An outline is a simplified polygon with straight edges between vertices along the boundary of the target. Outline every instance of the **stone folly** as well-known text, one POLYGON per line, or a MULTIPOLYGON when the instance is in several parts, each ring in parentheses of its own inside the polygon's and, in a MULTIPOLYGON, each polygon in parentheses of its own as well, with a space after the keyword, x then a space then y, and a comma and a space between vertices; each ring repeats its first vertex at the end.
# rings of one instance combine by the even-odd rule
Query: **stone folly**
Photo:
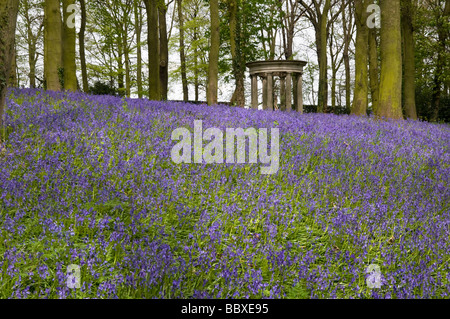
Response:
POLYGON ((263 100, 262 102, 264 110, 275 110, 277 105, 275 97, 277 96, 274 91, 274 82, 279 79, 279 88, 280 105, 279 109, 288 111, 295 110, 303 114, 303 103, 302 80, 303 68, 306 64, 306 61, 294 60, 275 60, 271 61, 258 61, 245 64, 249 69, 251 80, 251 107, 258 110, 258 78, 262 79, 262 92, 263 100))

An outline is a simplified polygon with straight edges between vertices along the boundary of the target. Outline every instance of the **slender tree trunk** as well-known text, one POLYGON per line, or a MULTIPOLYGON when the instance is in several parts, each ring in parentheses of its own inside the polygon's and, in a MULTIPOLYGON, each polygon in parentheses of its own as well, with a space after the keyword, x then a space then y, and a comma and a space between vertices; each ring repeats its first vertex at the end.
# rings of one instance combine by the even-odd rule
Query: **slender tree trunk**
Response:
MULTIPOLYGON (((0 128, 2 132, 2 141, 6 140, 5 106, 6 102, 7 79, 8 79, 11 71, 12 59, 14 58, 15 38, 15 33, 18 10, 19 4, 19 0, 0 0, 0 128)), ((4 145, 0 149, 0 153, 3 149, 4 145)))
POLYGON ((186 103, 189 99, 188 84, 187 80, 186 69, 185 44, 184 41, 184 20, 182 6, 182 0, 177 0, 177 5, 179 25, 180 39, 180 53, 181 71, 181 75, 183 91, 183 99, 186 103))
POLYGON ((36 54, 36 50, 35 45, 30 45, 29 48, 28 56, 29 62, 29 66, 30 70, 29 75, 30 86, 31 88, 35 88, 36 86, 36 60, 35 58, 36 54))
POLYGON ((374 28, 369 31, 369 71, 370 85, 372 106, 372 110, 373 114, 378 114, 379 102, 379 69, 378 54, 377 45, 376 32, 374 28))
POLYGON ((368 103, 368 54, 369 30, 366 23, 367 17, 367 1, 361 0, 355 0, 355 10, 357 33, 356 32, 355 69, 355 86, 353 104, 351 113, 360 116, 365 116, 367 111, 368 103))
POLYGON ((149 100, 160 100, 160 88, 159 67, 160 65, 158 51, 159 47, 158 28, 158 17, 157 0, 145 0, 145 4, 147 13, 148 21, 148 52, 149 74, 149 100))
POLYGON ((333 70, 332 81, 331 87, 332 103, 330 112, 333 113, 336 111, 336 78, 337 70, 333 70))
POLYGON ((79 34, 79 45, 80 63, 82 74, 82 79, 83 89, 84 93, 89 91, 87 75, 87 71, 85 53, 85 39, 86 17, 86 13, 85 0, 80 0, 81 20, 81 24, 79 34))
POLYGON ((331 0, 326 0, 324 8, 319 20, 319 30, 316 30, 317 52, 318 56, 319 68, 319 86, 318 107, 317 111, 320 113, 327 111, 328 91, 328 85, 327 70, 328 66, 327 59, 327 40, 328 36, 327 33, 328 15, 330 8, 331 4, 331 0))
POLYGON ((142 83, 142 60, 141 37, 141 32, 142 28, 141 17, 141 13, 140 9, 138 5, 139 0, 134 0, 134 9, 135 29, 137 41, 137 76, 138 98, 142 98, 143 94, 142 83))
POLYGON ((232 65, 233 73, 235 80, 235 89, 232 96, 230 103, 236 105, 244 107, 245 105, 244 75, 243 65, 241 48, 241 25, 240 20, 238 16, 239 12, 240 1, 236 0, 230 0, 228 3, 229 8, 230 20, 230 43, 232 59, 232 65))
POLYGON ((413 32, 413 22, 414 10, 412 0, 401 0, 402 10, 402 15, 401 22, 402 20, 403 52, 404 76, 404 105, 406 117, 416 120, 417 118, 415 98, 415 48, 413 32))
POLYGON ((16 70, 17 66, 17 53, 15 48, 13 51, 13 57, 11 60, 12 65, 11 66, 10 70, 10 74, 8 78, 8 86, 11 87, 17 87, 17 74, 16 70))
POLYGON ((118 34, 117 44, 118 50, 118 86, 119 94, 120 96, 124 96, 126 92, 124 82, 124 78, 123 57, 123 44, 122 35, 118 34))
POLYGON ((125 17, 122 31, 123 33, 122 37, 123 43, 124 56, 125 72, 125 88, 126 96, 129 97, 131 96, 131 85, 130 68, 129 49, 127 35, 128 28, 127 23, 128 17, 125 17))
POLYGON ((47 90, 48 85, 47 84, 47 80, 48 60, 48 47, 47 43, 48 35, 48 28, 46 27, 48 22, 48 17, 46 13, 47 10, 44 7, 44 42, 44 58, 43 56, 44 63, 44 67, 43 76, 44 74, 43 82, 43 86, 44 90, 47 90))
POLYGON ((63 0, 63 19, 64 17, 63 26, 63 57, 64 79, 64 89, 73 91, 77 91, 76 64, 75 60, 76 58, 76 35, 75 26, 69 25, 69 17, 73 12, 67 10, 69 5, 75 4, 75 0, 63 0))
POLYGON ((400 0, 381 0, 381 77, 380 86, 379 109, 379 116, 387 118, 398 119, 402 119, 402 62, 401 29, 401 23, 400 0))
MULTIPOLYGON (((199 100, 199 85, 200 87, 199 78, 199 72, 198 67, 199 51, 197 47, 196 47, 194 51, 194 87, 195 101, 198 102, 199 100)), ((194 34, 193 41, 197 41, 198 40, 197 36, 197 32, 195 30, 194 34)))
POLYGON ((42 32, 43 22, 40 24, 38 32, 36 36, 33 35, 33 32, 29 14, 29 0, 23 2, 23 11, 25 18, 26 22, 27 34, 28 56, 28 62, 30 70, 29 75, 28 73, 31 88, 36 88, 36 64, 37 60, 36 47, 36 43, 39 37, 41 32, 42 32))
POLYGON ((59 75, 59 69, 63 67, 62 60, 62 25, 60 8, 60 4, 59 0, 46 0, 45 5, 45 19, 46 37, 45 42, 47 57, 46 59, 47 65, 45 66, 46 70, 46 81, 47 89, 57 91, 61 90, 61 85, 59 75))
MULTIPOLYGON (((329 42, 329 46, 331 61, 331 68, 332 72, 331 85, 331 105, 330 112, 332 113, 336 113, 336 106, 337 94, 336 90, 337 82, 337 74, 339 69, 342 62, 342 60, 338 61, 338 57, 340 49, 338 48, 337 47, 337 52, 334 52, 334 45, 335 41, 333 36, 332 35, 329 42)), ((334 34, 334 26, 332 23, 331 28, 331 34, 334 34)))
POLYGON ((208 105, 217 104, 218 84, 218 71, 219 49, 220 45, 219 22, 219 0, 210 0, 210 8, 211 30, 211 36, 209 58, 208 84, 207 91, 207 101, 208 105))
POLYGON ((160 80, 161 100, 167 100, 168 88, 168 57, 169 59, 168 50, 167 25, 166 24, 166 13, 167 9, 164 3, 161 3, 158 8, 159 14, 159 28, 160 38, 159 36, 160 44, 160 66, 159 68, 160 80))
MULTIPOLYGON (((344 36, 343 40, 344 40, 343 56, 345 72, 345 82, 346 110, 350 112, 351 106, 351 78, 350 65, 349 50, 351 38, 350 36, 352 25, 352 17, 349 13, 348 20, 348 26, 347 23, 347 17, 344 8, 342 11, 342 16, 344 36)), ((342 0, 342 5, 343 7, 346 0, 342 0)), ((351 6, 349 3, 349 12, 351 12, 351 6)))

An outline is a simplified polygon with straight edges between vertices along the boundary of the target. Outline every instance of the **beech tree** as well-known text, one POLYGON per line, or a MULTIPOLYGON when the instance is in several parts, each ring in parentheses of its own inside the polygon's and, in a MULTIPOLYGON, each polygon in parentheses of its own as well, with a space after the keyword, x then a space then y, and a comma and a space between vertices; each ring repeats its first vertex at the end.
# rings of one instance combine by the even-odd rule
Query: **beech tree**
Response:
POLYGON ((370 89, 372 106, 372 110, 373 114, 378 114, 379 89, 379 58, 378 49, 377 32, 375 28, 369 29, 369 69, 370 89))
POLYGON ((168 62, 169 56, 168 47, 167 28, 166 19, 167 5, 162 1, 158 1, 158 9, 159 17, 158 21, 159 29, 159 70, 160 90, 160 100, 167 100, 168 86, 168 62))
POLYGON ((161 97, 160 92, 160 60, 158 52, 159 43, 158 30, 158 13, 157 0, 144 0, 147 14, 148 22, 148 58, 149 80, 149 99, 154 100, 160 100, 161 97))
POLYGON ((354 96, 351 113, 359 116, 366 115, 368 104, 368 61, 369 29, 367 25, 367 9, 369 2, 368 0, 354 0, 355 8, 356 36, 356 41, 355 48, 356 46, 355 59, 355 85, 354 96))
POLYGON ((182 84, 183 92, 183 100, 187 102, 189 99, 188 84, 186 70, 186 61, 185 50, 184 27, 185 29, 184 22, 184 18, 182 4, 182 0, 177 0, 177 9, 179 25, 179 35, 180 51, 181 73, 182 84))
MULTIPOLYGON (((12 61, 14 57, 15 30, 19 5, 19 0, 0 0, 0 128, 2 131, 2 140, 6 140, 5 114, 4 107, 5 109, 7 84, 10 74, 12 61)), ((0 146, 0 152, 4 148, 0 146)))
MULTIPOLYGON (((18 15, 21 19, 22 23, 17 22, 16 31, 25 42, 27 46, 22 49, 25 49, 28 60, 28 65, 29 71, 27 75, 29 79, 29 84, 31 88, 36 88, 37 71, 36 68, 37 61, 40 54, 39 49, 41 46, 44 27, 44 18, 40 11, 42 8, 42 1, 22 0, 19 5, 19 13, 18 15)), ((21 41, 16 43, 19 47, 21 41)))
POLYGON ((60 76, 63 65, 62 60, 62 24, 60 6, 59 0, 45 0, 44 33, 44 70, 46 89, 58 91, 61 90, 61 85, 60 76))
POLYGON ((63 47, 62 54, 63 54, 62 61, 63 59, 64 77, 64 89, 75 91, 77 90, 76 63, 75 61, 76 55, 76 32, 75 28, 74 21, 70 21, 72 13, 72 9, 75 4, 75 0, 63 0, 63 39, 62 43, 63 47))
POLYGON ((415 9, 412 0, 401 0, 401 9, 402 35, 404 76, 404 107, 407 118, 417 119, 415 96, 415 47, 413 34, 414 30, 413 22, 415 9))
POLYGON ((210 7, 211 29, 210 33, 211 35, 210 43, 209 60, 208 82, 207 93, 207 101, 208 105, 217 104, 218 82, 218 71, 220 39, 219 22, 219 0, 210 0, 210 7))
POLYGON ((347 2, 342 3, 339 10, 335 12, 329 18, 329 13, 332 6, 336 6, 342 0, 325 0, 325 3, 321 0, 312 0, 308 3, 302 0, 298 0, 305 10, 305 15, 314 27, 316 40, 316 48, 319 66, 319 82, 318 103, 317 112, 323 112, 327 110, 328 98, 328 79, 327 70, 328 66, 327 49, 327 43, 330 27, 348 4, 347 2))
POLYGON ((377 115, 381 117, 396 119, 403 119, 402 108, 402 56, 401 33, 401 11, 400 0, 381 0, 381 52, 381 71, 379 103, 377 115))
POLYGON ((78 35, 79 37, 79 46, 80 64, 82 75, 82 80, 83 90, 84 92, 88 92, 89 88, 87 74, 86 58, 85 51, 85 41, 86 19, 87 21, 86 12, 86 5, 85 0, 80 0, 81 22, 80 30, 78 35))

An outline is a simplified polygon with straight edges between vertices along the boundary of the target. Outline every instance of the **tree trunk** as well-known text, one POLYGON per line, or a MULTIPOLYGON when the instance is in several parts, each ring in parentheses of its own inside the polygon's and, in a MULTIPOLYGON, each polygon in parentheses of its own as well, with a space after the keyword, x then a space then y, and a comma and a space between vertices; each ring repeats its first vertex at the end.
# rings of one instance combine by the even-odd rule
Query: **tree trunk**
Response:
POLYGON ((122 35, 118 34, 117 44, 118 50, 118 88, 119 94, 120 96, 124 96, 126 91, 125 88, 124 78, 123 59, 123 48, 122 35))
POLYGON ((219 0, 210 0, 210 8, 211 30, 211 35, 209 57, 208 83, 207 92, 207 101, 208 105, 217 104, 218 84, 218 71, 219 49, 220 45, 219 22, 219 0))
POLYGON ((137 76, 138 98, 142 98, 143 94, 142 85, 142 60, 141 37, 141 31, 142 27, 141 18, 141 13, 140 9, 138 5, 139 0, 134 0, 134 11, 135 25, 135 29, 137 41, 137 76))
POLYGON ((62 60, 62 25, 60 8, 60 4, 59 0, 46 0, 45 5, 45 19, 46 37, 45 42, 47 57, 46 59, 47 65, 45 66, 46 70, 46 82, 47 90, 52 90, 57 91, 61 90, 61 86, 59 74, 59 69, 63 67, 62 60))
POLYGON ((185 44, 184 41, 184 20, 182 6, 182 0, 177 0, 178 18, 179 22, 180 42, 180 54, 181 70, 181 74, 183 93, 183 99, 186 103, 189 99, 188 84, 187 80, 186 69, 185 44))
POLYGON ((241 43, 241 25, 240 20, 238 16, 239 12, 240 1, 236 0, 230 0, 228 3, 229 8, 228 8, 230 16, 229 25, 230 23, 230 44, 232 59, 232 63, 233 75, 235 79, 235 88, 230 102, 232 105, 245 106, 244 74, 245 62, 244 64, 242 60, 241 43))
POLYGON ((401 30, 401 23, 400 0, 381 0, 381 74, 380 87, 379 110, 379 116, 387 118, 398 119, 402 119, 402 63, 401 30))
MULTIPOLYGON (((6 137, 5 109, 6 100, 7 80, 9 77, 11 70, 11 63, 14 56, 15 40, 15 33, 18 9, 19 5, 19 0, 0 0, 0 128, 2 132, 2 140, 5 141, 6 137)), ((0 147, 0 151, 2 151, 2 147, 0 147)))
POLYGON ((415 98, 415 47, 413 33, 413 22, 414 10, 412 0, 401 0, 402 10, 402 15, 401 19, 402 23, 403 49, 404 79, 404 105, 406 117, 416 120, 417 118, 415 98))
POLYGON ((379 102, 379 69, 378 54, 377 45, 376 32, 374 28, 369 31, 369 71, 370 85, 372 106, 372 110, 373 114, 378 114, 379 102))
POLYGON ((369 30, 367 26, 367 1, 361 0, 355 0, 355 20, 357 29, 355 49, 355 85, 354 96, 351 114, 362 116, 366 115, 368 104, 368 69, 367 65, 368 61, 368 54, 369 30))
MULTIPOLYGON (((200 87, 199 78, 199 74, 198 65, 199 53, 198 46, 195 46, 194 55, 194 85, 195 97, 195 101, 198 102, 199 100, 199 85, 200 87)), ((195 42, 198 40, 198 36, 197 27, 194 27, 193 36, 193 42, 195 42)), ((194 18, 196 18, 196 15, 194 15, 194 18)))
POLYGON ((145 4, 147 13, 148 21, 148 52, 149 74, 149 100, 160 100, 160 88, 159 67, 160 65, 158 51, 159 46, 158 31, 158 17, 157 0, 145 0, 145 4))
POLYGON ((11 60, 10 74, 8 78, 8 86, 11 87, 17 87, 17 74, 16 70, 17 66, 17 53, 15 48, 13 51, 13 57, 11 60))
POLYGON ((69 5, 75 4, 75 0, 63 0, 63 41, 63 57, 64 79, 64 89, 73 91, 77 91, 76 64, 75 60, 76 58, 76 34, 75 27, 68 24, 69 17, 72 13, 71 11, 67 11, 69 5))
POLYGON ((36 88, 36 50, 35 45, 29 45, 29 50, 28 55, 30 72, 29 73, 30 88, 36 88))
POLYGON ((318 107, 317 112, 321 113, 327 110, 328 93, 327 62, 327 33, 328 15, 330 8, 331 4, 331 0, 326 0, 325 5, 323 11, 320 16, 319 21, 319 28, 316 32, 317 49, 319 68, 319 86, 318 107))
POLYGON ((123 33, 122 37, 123 43, 125 70, 125 82, 126 96, 129 97, 131 96, 131 87, 130 70, 129 49, 127 40, 127 18, 125 18, 125 21, 123 27, 123 33))
MULTIPOLYGON (((345 78, 346 106, 346 110, 350 112, 351 106, 351 78, 350 65, 349 50, 351 39, 352 19, 351 13, 349 14, 348 19, 348 26, 347 23, 347 17, 344 8, 342 11, 342 16, 344 35, 343 42, 344 40, 343 56, 345 72, 345 78)), ((343 7, 346 0, 342 0, 342 5, 343 7)), ((349 12, 351 12, 351 6, 349 3, 349 12)))
POLYGON ((80 64, 82 73, 82 77, 83 91, 88 93, 89 89, 87 75, 87 71, 85 53, 85 39, 86 17, 86 11, 85 0, 80 0, 81 18, 81 23, 79 35, 79 44, 80 64))
POLYGON ((160 60, 159 67, 160 80, 161 100, 167 100, 168 88, 168 43, 167 32, 166 17, 166 13, 167 9, 164 3, 160 3, 159 8, 158 7, 159 15, 160 50, 160 60))

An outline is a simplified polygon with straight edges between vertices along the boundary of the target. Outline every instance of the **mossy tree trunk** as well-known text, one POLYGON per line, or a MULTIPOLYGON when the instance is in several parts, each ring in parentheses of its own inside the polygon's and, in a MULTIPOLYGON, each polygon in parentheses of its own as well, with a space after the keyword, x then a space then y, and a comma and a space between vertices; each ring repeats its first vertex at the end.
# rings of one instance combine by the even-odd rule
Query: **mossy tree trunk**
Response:
POLYGON ((370 29, 369 32, 369 72, 370 86, 372 106, 372 110, 373 114, 378 114, 379 94, 379 68, 378 53, 378 49, 376 33, 376 29, 370 29))
POLYGON ((400 0, 381 0, 381 70, 380 89, 378 115, 381 117, 393 119, 403 119, 402 108, 402 56, 401 33, 401 19, 400 0))
POLYGON ((412 0, 401 0, 402 9, 402 15, 401 19, 402 23, 403 51, 404 83, 403 81, 404 106, 406 117, 416 120, 417 116, 415 98, 415 51, 413 22, 414 10, 412 0))
POLYGON ((356 35, 355 54, 355 84, 354 97, 352 105, 351 114, 362 116, 366 115, 368 104, 368 56, 369 30, 367 24, 367 14, 368 0, 354 0, 355 8, 356 35))
POLYGON ((73 13, 70 11, 68 11, 68 6, 75 4, 75 0, 63 0, 63 54, 64 81, 64 89, 73 91, 77 91, 76 64, 75 60, 76 58, 76 32, 75 27, 68 24, 69 16, 73 13))
MULTIPOLYGON (((345 8, 342 11, 343 36, 344 46, 343 51, 343 55, 345 74, 345 84, 346 110, 350 112, 351 106, 351 83, 350 60, 349 53, 350 49, 350 45, 352 37, 352 32, 353 20, 351 12, 351 4, 348 4, 348 10, 349 14, 347 15, 345 8)), ((347 0, 342 0, 342 6, 344 6, 347 0)))
POLYGON ((210 34, 211 34, 210 46, 209 59, 208 82, 207 93, 207 101, 208 105, 217 104, 218 86, 218 73, 219 51, 220 44, 219 21, 219 0, 210 0, 210 8, 211 30, 210 34))
POLYGON ((0 127, 2 134, 1 142, 6 138, 5 133, 5 114, 6 94, 8 79, 10 75, 12 62, 14 57, 15 43, 15 33, 18 10, 19 4, 19 0, 0 0, 0 127))
POLYGON ((148 47, 149 81, 149 100, 160 100, 160 78, 159 74, 160 64, 158 51, 159 51, 158 23, 158 15, 157 0, 145 0, 145 3, 148 21, 148 47))
POLYGON ((232 58, 232 64, 233 74, 235 81, 235 88, 230 102, 232 104, 244 107, 245 105, 244 73, 245 67, 245 62, 243 61, 242 46, 241 30, 240 7, 240 0, 228 0, 228 8, 230 19, 229 18, 230 32, 230 46, 232 58))
POLYGON ((63 67, 62 60, 62 26, 60 6, 59 0, 45 0, 45 35, 44 44, 46 48, 45 51, 46 55, 44 69, 45 67, 45 75, 46 89, 57 91, 61 90, 61 86, 59 73, 59 69, 63 67))

